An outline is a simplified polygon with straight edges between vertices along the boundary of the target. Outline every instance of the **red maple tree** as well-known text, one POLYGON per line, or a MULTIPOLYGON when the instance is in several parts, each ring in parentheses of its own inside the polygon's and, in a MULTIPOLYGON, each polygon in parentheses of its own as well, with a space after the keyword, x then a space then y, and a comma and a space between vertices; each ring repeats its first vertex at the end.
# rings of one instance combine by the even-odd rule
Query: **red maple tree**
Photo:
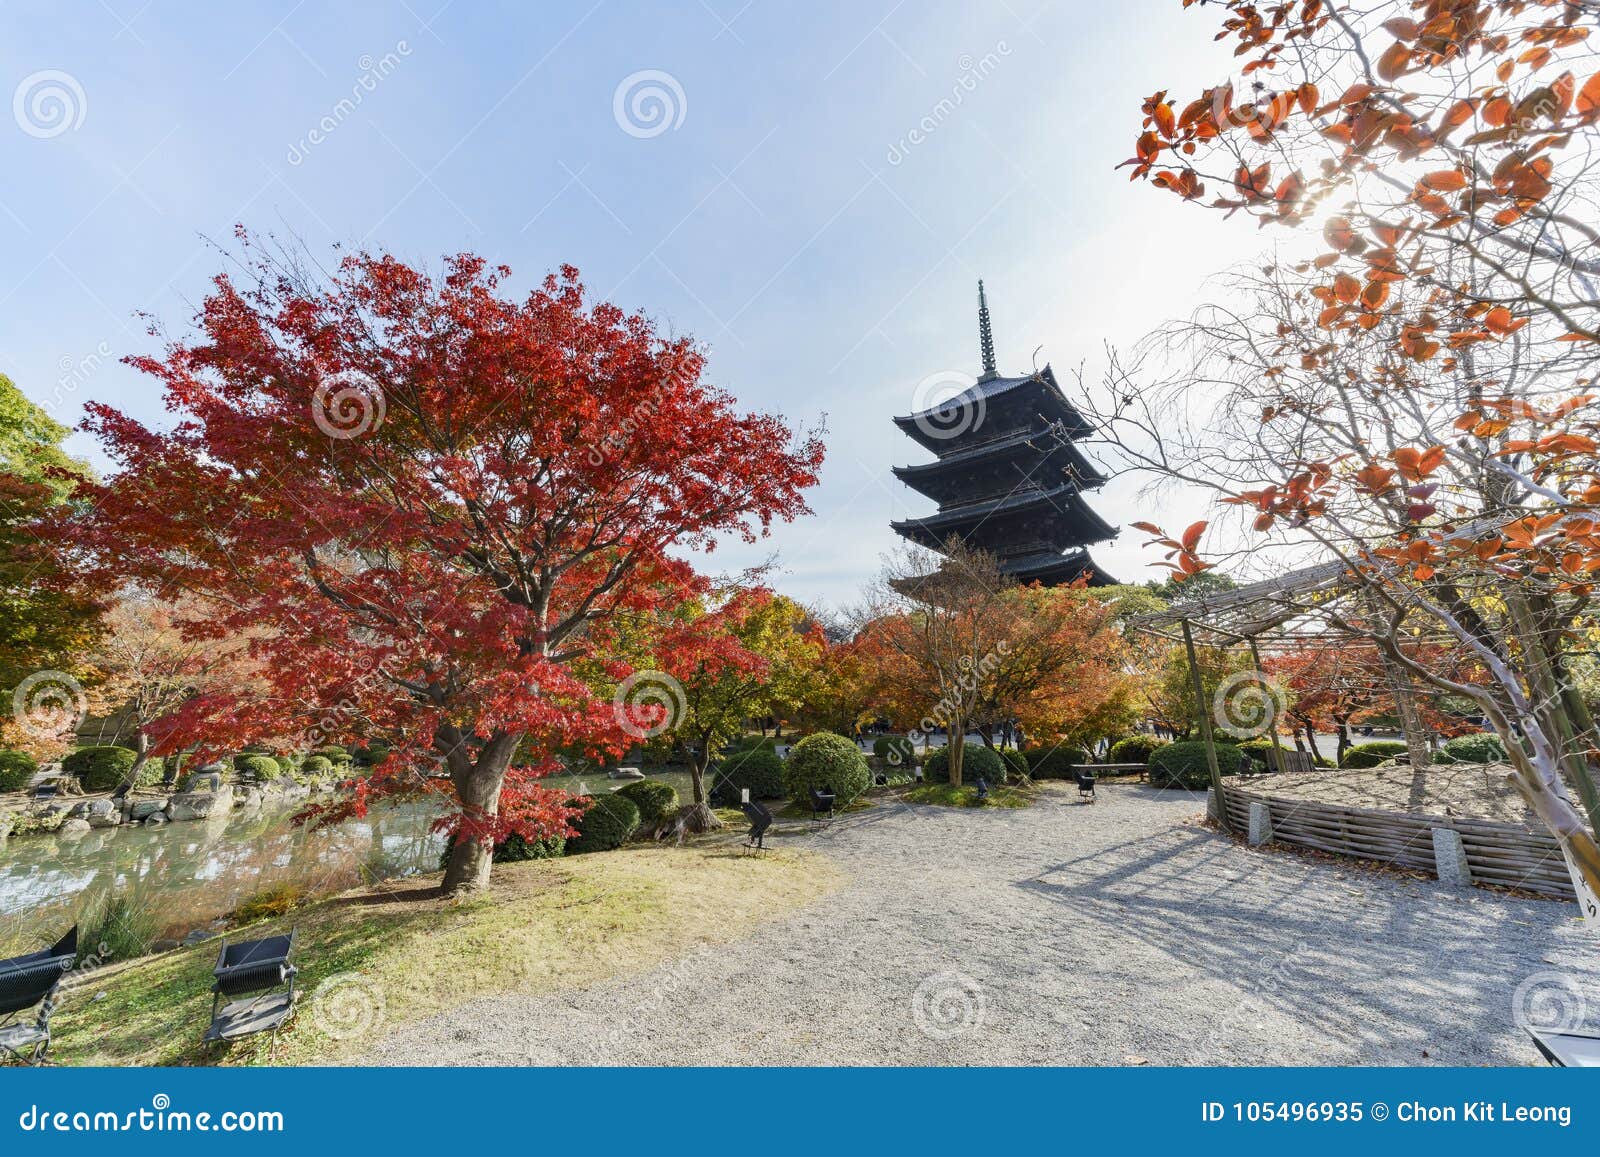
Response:
POLYGON ((89 405, 87 422, 119 469, 105 484, 85 484, 70 533, 91 545, 103 571, 201 595, 222 612, 206 629, 248 635, 271 675, 261 695, 206 694, 186 703, 163 732, 165 746, 197 741, 214 751, 295 732, 315 743, 381 736, 395 751, 344 807, 359 813, 377 795, 436 788, 448 797, 454 842, 443 885, 450 895, 486 884, 492 843, 513 831, 531 840, 564 833, 574 812, 563 794, 537 786, 560 750, 600 757, 622 751, 637 720, 574 674, 575 660, 620 679, 628 669, 606 651, 612 616, 678 604, 705 583, 675 551, 711 549, 729 531, 750 539, 807 511, 801 493, 816 481, 824 446, 773 416, 737 411, 732 397, 702 380, 703 357, 688 338, 663 338, 648 318, 588 299, 575 268, 564 267, 519 301, 503 291, 509 271, 468 253, 447 257, 437 277, 381 252, 347 255, 329 275, 310 275, 300 261, 267 254, 243 235, 249 283, 220 275, 198 314, 196 336, 129 363, 162 381, 176 424, 158 432, 104 404, 89 405))

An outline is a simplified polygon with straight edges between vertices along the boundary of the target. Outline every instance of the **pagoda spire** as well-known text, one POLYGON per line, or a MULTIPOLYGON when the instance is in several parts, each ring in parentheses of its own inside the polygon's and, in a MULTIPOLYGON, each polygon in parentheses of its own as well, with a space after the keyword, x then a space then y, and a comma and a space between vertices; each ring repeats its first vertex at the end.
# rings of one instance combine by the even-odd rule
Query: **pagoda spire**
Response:
POLYGON ((980 278, 978 283, 979 305, 979 337, 983 371, 980 381, 988 381, 998 377, 990 317, 983 282, 980 278))

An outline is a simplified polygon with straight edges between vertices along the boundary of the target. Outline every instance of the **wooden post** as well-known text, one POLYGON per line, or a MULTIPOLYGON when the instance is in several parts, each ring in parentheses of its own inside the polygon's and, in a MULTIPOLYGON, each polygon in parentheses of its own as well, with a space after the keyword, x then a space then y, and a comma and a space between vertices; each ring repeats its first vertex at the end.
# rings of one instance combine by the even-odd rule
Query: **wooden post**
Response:
MULTIPOLYGON (((1278 733, 1278 721, 1275 708, 1276 704, 1268 685, 1255 636, 1250 636, 1247 641, 1257 675, 1267 698, 1273 702, 1274 708, 1268 733, 1277 766, 1274 770, 1284 772, 1283 750, 1278 733)), ((1315 764, 1315 751, 1313 746, 1312 759, 1315 764)))
POLYGON ((1218 800, 1218 821, 1223 830, 1231 832, 1221 774, 1216 751, 1209 705, 1205 703, 1203 681, 1200 670, 1190 622, 1185 618, 1181 623, 1197 713, 1204 743, 1206 747, 1208 768, 1212 786, 1218 800))

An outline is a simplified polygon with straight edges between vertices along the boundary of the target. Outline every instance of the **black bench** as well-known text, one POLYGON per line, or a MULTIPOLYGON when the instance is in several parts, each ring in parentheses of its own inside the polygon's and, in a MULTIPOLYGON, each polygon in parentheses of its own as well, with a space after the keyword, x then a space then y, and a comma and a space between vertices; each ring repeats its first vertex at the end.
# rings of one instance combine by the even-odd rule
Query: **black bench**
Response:
POLYGON ((55 1004, 55 995, 63 977, 75 965, 78 930, 75 926, 49 949, 0 961, 0 1023, 0 1051, 20 1060, 42 1065, 51 1040, 49 1021, 55 1004), (37 1016, 31 1020, 18 1018, 36 1006, 40 1007, 37 1016))
POLYGON ((294 984, 298 969, 288 960, 295 944, 295 931, 288 934, 229 944, 224 939, 214 971, 212 1021, 204 1037, 206 1043, 224 1043, 280 1027, 292 1014, 294 1006, 294 984), (222 1004, 224 997, 237 997, 226 1004, 222 1004), (243 1000, 248 994, 260 994, 243 1000))

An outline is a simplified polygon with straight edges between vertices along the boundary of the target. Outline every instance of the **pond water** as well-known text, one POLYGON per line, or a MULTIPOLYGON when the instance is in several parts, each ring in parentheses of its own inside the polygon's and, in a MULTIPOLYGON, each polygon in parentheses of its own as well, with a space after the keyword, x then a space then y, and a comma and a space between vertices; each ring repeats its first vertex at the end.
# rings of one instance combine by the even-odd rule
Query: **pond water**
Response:
MULTIPOLYGON (((271 886, 289 884, 314 894, 336 892, 365 882, 437 870, 445 838, 428 830, 441 808, 420 800, 372 809, 367 817, 316 830, 293 824, 292 815, 304 804, 150 828, 140 825, 94 830, 74 840, 42 835, 17 837, 0 846, 0 957, 32 949, 55 937, 110 890, 155 913, 160 936, 176 938, 233 911, 240 902, 271 886)), ((600 776, 552 777, 545 783, 585 795, 626 786, 600 776)), ((675 786, 681 798, 692 798, 688 774, 668 772, 650 776, 675 786)))

